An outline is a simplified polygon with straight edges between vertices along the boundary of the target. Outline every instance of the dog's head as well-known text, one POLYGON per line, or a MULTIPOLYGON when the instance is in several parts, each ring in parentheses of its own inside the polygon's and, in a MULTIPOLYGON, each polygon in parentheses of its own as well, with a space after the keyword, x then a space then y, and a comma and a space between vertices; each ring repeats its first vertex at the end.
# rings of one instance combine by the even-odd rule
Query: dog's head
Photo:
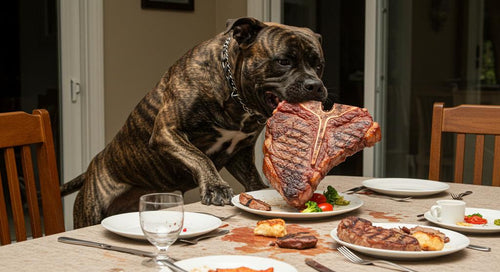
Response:
POLYGON ((270 116, 280 101, 285 100, 291 103, 313 100, 324 101, 327 97, 327 92, 321 79, 325 62, 321 45, 321 36, 307 28, 302 28, 273 23, 264 23, 252 18, 241 18, 233 21, 228 21, 228 32, 232 31, 232 35, 237 42, 240 50, 235 71, 240 83, 239 89, 247 105, 266 116, 270 116))

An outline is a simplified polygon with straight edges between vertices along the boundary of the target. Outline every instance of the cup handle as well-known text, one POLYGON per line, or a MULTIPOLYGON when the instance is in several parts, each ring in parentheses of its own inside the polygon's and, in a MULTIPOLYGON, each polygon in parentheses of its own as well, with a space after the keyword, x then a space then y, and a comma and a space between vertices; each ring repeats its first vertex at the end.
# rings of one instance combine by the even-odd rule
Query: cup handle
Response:
POLYGON ((435 205, 431 207, 430 212, 433 217, 437 219, 438 222, 441 222, 441 207, 439 205, 435 205))

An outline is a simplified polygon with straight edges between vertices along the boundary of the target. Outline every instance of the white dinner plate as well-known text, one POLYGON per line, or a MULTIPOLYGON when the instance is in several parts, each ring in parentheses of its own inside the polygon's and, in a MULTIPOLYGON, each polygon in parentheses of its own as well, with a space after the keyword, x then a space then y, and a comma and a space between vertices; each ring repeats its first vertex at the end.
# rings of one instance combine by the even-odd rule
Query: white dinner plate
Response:
POLYGON ((454 224, 450 224, 437 221, 437 219, 431 215, 430 211, 424 212, 424 217, 429 221, 442 227, 462 232, 473 233, 489 233, 500 232, 500 226, 495 225, 494 222, 495 219, 500 219, 500 210, 495 210, 476 208, 465 208, 465 215, 470 215, 476 213, 480 213, 484 218, 488 220, 488 223, 484 225, 462 226, 454 224))
POLYGON ((364 186, 376 192, 392 195, 405 196, 419 196, 430 195, 442 192, 450 188, 447 183, 422 179, 402 178, 375 178, 373 179, 369 179, 362 182, 364 186))
MULTIPOLYGON (((143 240, 147 240, 143 233, 140 226, 139 213, 137 212, 128 213, 120 214, 108 217, 101 221, 101 225, 108 230, 116 234, 130 238, 143 240)), ((207 233, 218 228, 222 223, 220 219, 210 215, 191 212, 184 212, 184 221, 183 232, 182 230, 178 238, 188 238, 207 233)))
MULTIPOLYGON (((431 258, 450 254, 461 250, 465 248, 469 245, 470 241, 467 237, 459 233, 449 230, 435 227, 423 226, 426 227, 436 229, 440 231, 449 237, 450 241, 446 243, 443 249, 439 251, 407 251, 391 250, 371 248, 353 244, 340 240, 337 234, 337 228, 333 229, 330 234, 333 239, 338 243, 356 251, 369 255, 379 257, 386 259, 420 259, 431 258)), ((392 228, 406 227, 411 228, 418 226, 414 224, 394 223, 373 223, 374 226, 378 226, 389 229, 392 228)))
MULTIPOLYGON (((344 196, 344 199, 350 201, 349 205, 342 206, 334 204, 333 211, 310 213, 302 213, 295 208, 287 204, 279 192, 273 189, 266 189, 257 191, 245 192, 250 195, 251 195, 255 198, 263 201, 267 203, 271 206, 271 211, 265 211, 253 209, 241 204, 239 201, 239 195, 234 196, 232 199, 232 204, 237 207, 248 212, 269 217, 292 218, 304 218, 302 219, 327 217, 344 213, 357 209, 363 205, 363 201, 359 198, 353 195, 347 195, 339 194, 344 196)), ((316 191, 316 193, 323 193, 320 191, 316 191)))
POLYGON ((186 259, 181 261, 175 262, 175 264, 191 272, 206 272, 210 269, 225 268, 236 268, 244 266, 256 270, 262 270, 270 268, 274 268, 274 272, 298 272, 295 268, 289 264, 273 259, 253 256, 237 255, 215 255, 213 256, 209 256, 186 259))

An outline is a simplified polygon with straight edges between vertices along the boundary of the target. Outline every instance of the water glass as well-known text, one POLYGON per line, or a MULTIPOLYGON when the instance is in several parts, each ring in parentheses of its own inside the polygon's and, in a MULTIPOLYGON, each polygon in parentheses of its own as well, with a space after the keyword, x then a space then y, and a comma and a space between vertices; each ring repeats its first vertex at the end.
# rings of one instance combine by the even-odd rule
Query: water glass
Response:
POLYGON ((182 195, 174 193, 154 193, 141 196, 139 204, 139 212, 141 229, 149 242, 157 247, 157 254, 154 258, 146 260, 141 264, 152 267, 167 267, 162 260, 168 259, 167 250, 177 239, 183 227, 184 212, 182 195))

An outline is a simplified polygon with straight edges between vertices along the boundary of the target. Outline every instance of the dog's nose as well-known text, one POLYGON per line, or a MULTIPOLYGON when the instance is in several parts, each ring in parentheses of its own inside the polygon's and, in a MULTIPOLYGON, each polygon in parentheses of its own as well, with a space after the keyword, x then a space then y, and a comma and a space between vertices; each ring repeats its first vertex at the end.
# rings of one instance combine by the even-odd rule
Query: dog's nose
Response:
POLYGON ((320 80, 314 79, 306 79, 304 82, 304 87, 307 91, 315 93, 322 93, 323 91, 323 84, 320 80))

